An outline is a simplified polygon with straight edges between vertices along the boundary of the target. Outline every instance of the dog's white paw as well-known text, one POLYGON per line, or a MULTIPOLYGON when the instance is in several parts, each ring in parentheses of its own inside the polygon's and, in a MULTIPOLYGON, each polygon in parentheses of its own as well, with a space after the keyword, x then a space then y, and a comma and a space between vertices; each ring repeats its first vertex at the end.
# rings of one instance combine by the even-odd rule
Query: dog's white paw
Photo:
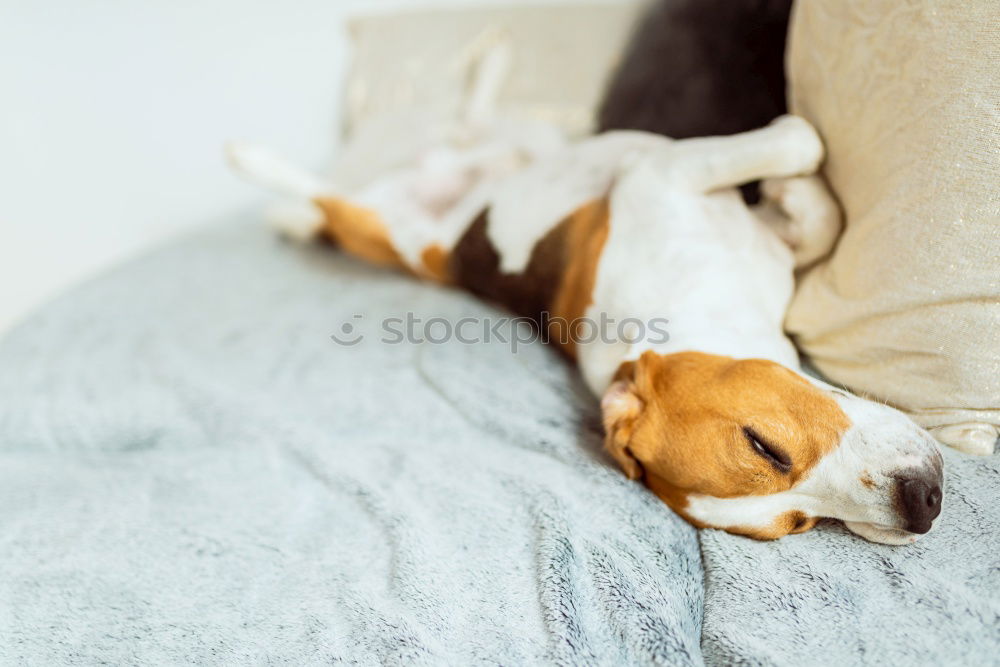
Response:
POLYGON ((930 433, 940 442, 966 454, 984 456, 993 454, 1000 432, 997 426, 990 424, 978 422, 966 422, 929 429, 930 433))
POLYGON ((794 252, 797 268, 808 265, 830 252, 838 237, 842 226, 839 207, 819 176, 801 176, 788 178, 767 179, 762 182, 762 194, 766 200, 774 202, 785 214, 787 219, 783 221, 770 221, 771 225, 782 239, 790 245, 794 252))
POLYGON ((232 141, 225 144, 225 153, 231 168, 240 176, 251 182, 285 195, 307 199, 331 193, 331 185, 318 177, 288 162, 264 147, 249 143, 232 141))
POLYGON ((824 158, 825 150, 823 143, 814 127, 802 117, 793 115, 786 115, 776 118, 769 127, 779 134, 782 148, 789 165, 789 172, 801 174, 810 174, 815 172, 824 158))
POLYGON ((284 237, 297 242, 307 242, 315 239, 321 231, 325 222, 325 217, 321 209, 310 201, 295 201, 275 205, 268 208, 265 215, 267 222, 284 237))

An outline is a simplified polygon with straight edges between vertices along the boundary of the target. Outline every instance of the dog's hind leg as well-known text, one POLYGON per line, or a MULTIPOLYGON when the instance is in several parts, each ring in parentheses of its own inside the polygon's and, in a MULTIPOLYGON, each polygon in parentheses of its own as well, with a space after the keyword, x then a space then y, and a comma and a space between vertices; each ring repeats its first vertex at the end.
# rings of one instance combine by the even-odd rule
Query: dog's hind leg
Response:
POLYGON ((268 213, 268 220, 284 234, 298 240, 307 240, 326 235, 349 253, 374 264, 383 266, 406 267, 377 211, 351 203, 335 194, 333 186, 307 171, 293 165, 263 148, 249 144, 233 143, 226 147, 227 156, 233 169, 248 180, 289 197, 287 202, 274 207, 268 213))
POLYGON ((245 144, 232 144, 227 147, 228 157, 234 169, 246 179, 290 197, 287 203, 273 207, 267 217, 281 232, 298 240, 309 240, 324 236, 334 242, 346 252, 375 265, 400 268, 424 278, 448 283, 448 252, 456 237, 484 206, 485 197, 466 197, 439 220, 412 196, 414 173, 398 175, 349 198, 338 193, 331 184, 285 161, 265 149, 245 144))
POLYGON ((462 115, 464 123, 469 127, 478 129, 486 127, 495 121, 501 89, 509 74, 512 58, 512 48, 508 39, 502 36, 494 36, 494 43, 487 48, 474 68, 472 79, 463 102, 462 115))
POLYGON ((225 148, 226 157, 233 170, 246 180, 287 197, 285 201, 270 208, 266 215, 269 223, 285 236, 300 241, 312 240, 321 233, 325 219, 323 211, 313 203, 316 198, 332 194, 332 187, 315 175, 290 163, 263 147, 241 142, 229 142, 225 148))
POLYGON ((783 116, 761 129, 725 137, 710 137, 686 139, 675 142, 663 155, 663 168, 674 182, 698 192, 703 192, 732 187, 760 179, 804 175, 814 173, 822 160, 824 152, 822 143, 814 128, 804 119, 794 116, 783 116))

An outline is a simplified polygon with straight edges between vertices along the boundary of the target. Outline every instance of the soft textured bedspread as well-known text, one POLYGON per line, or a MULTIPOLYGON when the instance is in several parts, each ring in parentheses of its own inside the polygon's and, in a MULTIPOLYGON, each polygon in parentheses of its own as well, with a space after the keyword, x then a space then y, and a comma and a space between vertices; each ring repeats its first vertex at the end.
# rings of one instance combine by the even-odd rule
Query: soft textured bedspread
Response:
POLYGON ((510 351, 510 343, 385 344, 380 330, 385 317, 496 317, 498 312, 467 297, 359 265, 327 248, 290 247, 254 224, 236 224, 175 244, 68 294, 7 335, 0 345, 0 658, 3 664, 119 663, 581 664, 646 664, 995 663, 1000 657, 1000 466, 998 460, 949 455, 948 494, 940 528, 912 547, 870 545, 833 524, 771 544, 688 527, 639 485, 627 481, 602 453, 597 409, 565 362, 539 344, 510 351), (352 347, 333 342, 346 322, 366 338, 352 347))

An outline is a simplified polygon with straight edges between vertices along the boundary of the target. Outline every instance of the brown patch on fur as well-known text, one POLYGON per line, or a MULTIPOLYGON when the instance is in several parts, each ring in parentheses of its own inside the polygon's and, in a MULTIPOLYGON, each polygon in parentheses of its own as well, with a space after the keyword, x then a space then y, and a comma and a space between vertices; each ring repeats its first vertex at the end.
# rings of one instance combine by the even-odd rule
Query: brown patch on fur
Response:
POLYGON ((424 248, 421 254, 422 269, 420 272, 422 276, 440 283, 445 284, 451 281, 449 269, 449 257, 447 252, 439 245, 434 244, 424 248))
MULTIPOLYGON (((639 401, 643 409, 608 425, 606 445, 613 455, 631 457, 643 473, 644 481, 666 504, 693 523, 700 524, 685 513, 690 493, 726 498, 772 494, 789 489, 806 476, 823 457, 837 446, 851 423, 835 400, 800 376, 777 363, 760 359, 741 360, 696 352, 659 355, 649 351, 636 362, 627 362, 619 371, 619 382, 627 382, 627 391, 606 402, 639 401), (743 430, 749 426, 764 439, 785 451, 792 461, 788 472, 779 470, 755 451, 743 430)), ((764 530, 732 526, 716 527, 765 539, 810 529, 814 523, 789 513, 764 530)))
POLYGON ((868 471, 864 471, 862 475, 859 479, 860 483, 868 489, 872 490, 876 488, 877 485, 874 479, 873 480, 868 471))
POLYGON ((584 205, 557 225, 536 243, 526 269, 517 275, 500 272, 500 256, 487 235, 488 211, 483 212, 464 233, 451 253, 448 272, 456 282, 478 296, 502 304, 519 315, 531 318, 540 326, 547 327, 550 340, 558 343, 571 358, 575 352, 575 335, 580 326, 575 320, 582 317, 591 300, 597 264, 608 233, 609 206, 605 198, 584 205))
POLYGON ((816 517, 811 517, 799 511, 790 511, 778 516, 768 527, 728 527, 725 531, 759 540, 774 540, 789 534, 803 533, 813 528, 820 519, 816 517))
POLYGON ((499 268, 500 256, 487 235, 489 213, 487 209, 479 215, 458 241, 451 253, 450 272, 456 283, 478 296, 505 306, 517 314, 539 321, 551 302, 563 268, 563 263, 558 255, 551 252, 554 244, 551 237, 558 232, 553 230, 535 246, 527 269, 519 274, 502 273, 499 268))
POLYGON ((580 208, 559 226, 564 227, 562 240, 563 256, 566 261, 565 269, 553 299, 550 310, 552 318, 548 324, 551 341, 559 343, 568 355, 575 358, 576 344, 582 324, 580 320, 592 302, 598 262, 609 232, 610 207, 607 199, 603 198, 580 208))
POLYGON ((345 200, 331 197, 322 197, 314 200, 324 213, 326 220, 322 232, 347 252, 357 257, 377 265, 406 268, 405 263, 392 244, 389 233, 377 212, 367 208, 355 205, 345 200))

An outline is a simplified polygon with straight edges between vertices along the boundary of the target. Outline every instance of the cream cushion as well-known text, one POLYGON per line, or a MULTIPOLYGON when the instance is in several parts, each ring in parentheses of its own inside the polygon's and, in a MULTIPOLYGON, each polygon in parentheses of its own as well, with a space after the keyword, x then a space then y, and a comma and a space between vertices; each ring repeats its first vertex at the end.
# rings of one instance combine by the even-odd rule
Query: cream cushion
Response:
POLYGON ((818 369, 834 381, 899 406, 950 444, 981 453, 991 451, 1000 423, 1000 4, 995 0, 799 0, 792 21, 788 58, 791 107, 818 127, 829 149, 824 173, 845 211, 846 229, 832 255, 803 276, 787 318, 787 327, 818 369))

